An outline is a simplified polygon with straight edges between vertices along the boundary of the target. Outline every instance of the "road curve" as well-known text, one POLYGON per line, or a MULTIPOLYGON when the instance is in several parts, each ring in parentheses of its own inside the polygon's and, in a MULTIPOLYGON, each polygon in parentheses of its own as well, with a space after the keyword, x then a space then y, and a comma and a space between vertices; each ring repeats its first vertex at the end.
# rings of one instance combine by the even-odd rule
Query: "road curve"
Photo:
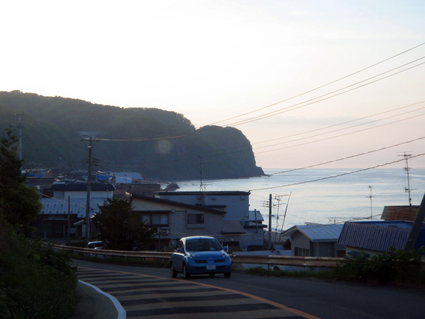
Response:
POLYGON ((116 298, 127 312, 127 318, 151 318, 155 319, 164 318, 183 318, 187 319, 198 318, 218 318, 222 319, 253 318, 304 318, 313 319, 317 318, 303 312, 257 296, 227 288, 218 287, 210 284, 143 274, 122 270, 111 270, 101 269, 95 265, 78 266, 78 278, 95 286, 116 298))
POLYGON ((266 310, 277 310, 282 311, 280 318, 300 318, 345 319, 374 318, 397 319, 420 319, 425 318, 425 311, 423 306, 425 298, 425 291, 414 289, 400 289, 392 287, 378 286, 374 287, 370 286, 321 281, 312 279, 255 276, 237 273, 233 273, 231 278, 225 278, 219 275, 211 278, 207 276, 194 276, 187 280, 180 276, 176 279, 171 279, 169 269, 96 263, 78 260, 74 263, 79 266, 79 279, 86 281, 100 288, 118 299, 130 315, 135 308, 129 309, 130 303, 138 303, 130 300, 142 300, 153 299, 151 304, 144 309, 158 309, 162 307, 169 307, 186 308, 190 311, 204 310, 207 315, 206 308, 189 309, 189 308, 215 306, 211 316, 201 316, 194 314, 190 317, 177 313, 172 317, 164 313, 163 318, 272 318, 279 318, 275 316, 265 316, 266 310), (153 289, 142 285, 143 279, 157 285, 171 285, 166 293, 172 293, 172 286, 176 287, 175 294, 171 295, 154 293, 153 289), (82 274, 84 270, 92 272, 100 277, 93 281, 84 280, 82 276, 88 276, 89 272, 82 274), (138 299, 124 294, 137 293, 137 289, 143 289, 144 295, 138 299), (103 271, 112 271, 109 283, 107 276, 102 278, 103 271), (186 298, 186 304, 180 303, 179 299, 186 298), (129 282, 125 282, 125 276, 130 276, 129 282), (103 283, 107 284, 104 289, 100 287, 103 283), (210 297, 216 293, 221 296, 210 297), (127 286, 134 282, 134 287, 127 286), (242 315, 245 308, 245 313, 250 316, 242 315), (116 276, 117 282, 112 279, 116 276), (137 283, 133 277, 138 279, 137 283))

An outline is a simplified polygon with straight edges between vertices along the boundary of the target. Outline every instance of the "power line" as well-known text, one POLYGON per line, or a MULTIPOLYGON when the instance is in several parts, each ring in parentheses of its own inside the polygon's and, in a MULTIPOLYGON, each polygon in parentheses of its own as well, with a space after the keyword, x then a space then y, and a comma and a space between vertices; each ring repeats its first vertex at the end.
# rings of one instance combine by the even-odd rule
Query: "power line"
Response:
POLYGON ((425 139, 425 135, 424 137, 420 137, 415 139, 384 147, 366 152, 361 153, 341 158, 338 159, 307 166, 301 168, 297 168, 283 171, 270 174, 268 175, 275 175, 287 173, 301 170, 315 167, 329 164, 349 159, 365 155, 367 155, 392 148, 410 143, 425 139))
MULTIPOLYGON (((264 114, 259 116, 237 122, 231 123, 230 122, 229 126, 236 126, 245 124, 260 120, 271 117, 277 115, 285 113, 308 106, 317 103, 321 102, 340 95, 359 89, 366 86, 388 78, 399 74, 425 64, 425 61, 416 65, 394 73, 383 77, 379 79, 372 81, 344 91, 339 93, 335 93, 337 92, 361 83, 399 68, 399 67, 393 69, 382 73, 376 76, 371 77, 353 84, 339 89, 305 101, 300 102, 284 108, 264 114), (332 94, 334 94, 327 97, 325 96, 332 94)), ((421 59, 425 58, 424 56, 421 59)))
MULTIPOLYGON (((277 188, 282 188, 286 187, 299 185, 304 184, 326 180, 344 176, 362 172, 377 168, 386 166, 403 161, 404 161, 404 157, 403 159, 398 160, 366 168, 357 170, 355 171, 347 172, 335 175, 320 178, 313 180, 294 183, 290 184, 261 188, 250 190, 251 192, 256 191, 272 189, 277 188)), ((424 156, 425 152, 414 156, 409 157, 414 158, 424 156)))
POLYGON ((257 112, 263 110, 290 100, 307 94, 315 91, 345 79, 371 68, 388 61, 394 58, 404 54, 417 48, 425 44, 425 42, 422 43, 404 51, 385 59, 373 64, 369 66, 352 73, 337 79, 320 86, 312 89, 291 97, 271 104, 249 112, 242 114, 226 119, 212 123, 211 125, 217 124, 223 122, 230 120, 257 112))
MULTIPOLYGON (((424 103, 425 101, 422 101, 418 102, 407 105, 401 107, 393 108, 393 109, 377 113, 359 118, 335 124, 320 128, 302 132, 293 134, 286 136, 281 137, 259 142, 254 143, 258 144, 267 143, 273 141, 287 138, 306 134, 324 130, 331 128, 355 122, 366 119, 372 117, 392 112, 413 106, 419 104, 424 103)), ((412 111, 408 111, 407 113, 411 112, 412 111)))
MULTIPOLYGON (((340 95, 365 86, 398 74, 419 66, 425 63, 424 62, 414 66, 379 79, 351 89, 314 102, 299 106, 300 105, 339 91, 377 77, 423 59, 424 57, 414 60, 385 72, 355 83, 337 90, 333 91, 312 99, 304 101, 288 107, 249 119, 233 123, 228 124, 228 126, 235 126, 244 124, 259 120, 290 111, 340 95)), ((393 56, 367 67, 343 77, 316 88, 287 99, 272 104, 261 108, 257 110, 233 117, 234 118, 240 117, 284 102, 311 92, 337 82, 368 69, 385 62, 419 47, 425 44, 425 42, 414 47, 399 53, 393 56)), ((100 139, 107 141, 128 141, 132 142, 145 141, 151 141, 165 139, 172 139, 187 136, 188 129, 177 135, 165 136, 161 136, 149 138, 114 139, 100 139)), ((206 125, 210 126, 227 120, 225 120, 206 125)))
POLYGON ((400 122, 406 120, 419 117, 420 116, 424 116, 425 114, 424 112, 423 114, 415 115, 412 116, 404 119, 393 121, 389 123, 386 123, 372 127, 359 130, 338 135, 325 138, 318 140, 303 143, 289 146, 277 149, 265 151, 263 152, 256 152, 256 154, 273 151, 285 149, 314 143, 328 140, 357 133, 369 130, 374 129, 392 124, 400 122))

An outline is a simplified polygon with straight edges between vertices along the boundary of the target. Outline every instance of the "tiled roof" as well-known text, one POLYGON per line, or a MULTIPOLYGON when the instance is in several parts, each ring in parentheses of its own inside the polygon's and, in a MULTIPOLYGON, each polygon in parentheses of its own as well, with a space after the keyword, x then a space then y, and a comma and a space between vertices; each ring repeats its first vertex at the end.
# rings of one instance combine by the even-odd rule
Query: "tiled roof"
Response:
POLYGON ((414 221, 416 217, 417 213, 419 209, 419 206, 385 206, 382 214, 381 219, 388 221, 403 221, 401 220, 410 221, 414 221))
POLYGON ((233 220, 229 220, 221 222, 223 223, 221 233, 226 234, 242 234, 246 233, 239 221, 233 220))

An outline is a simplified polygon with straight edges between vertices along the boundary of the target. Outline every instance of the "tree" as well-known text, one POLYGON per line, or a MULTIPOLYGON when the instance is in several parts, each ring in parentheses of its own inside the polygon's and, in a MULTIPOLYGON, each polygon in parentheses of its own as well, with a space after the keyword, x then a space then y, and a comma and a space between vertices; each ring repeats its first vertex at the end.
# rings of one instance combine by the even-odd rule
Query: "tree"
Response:
POLYGON ((18 139, 13 133, 12 129, 9 127, 5 129, 7 136, 0 139, 0 209, 6 221, 13 225, 17 233, 27 234, 33 231, 31 225, 36 219, 42 207, 37 190, 33 188, 29 188, 24 184, 25 176, 21 176, 21 168, 23 161, 17 158, 17 147, 18 139))
POLYGON ((105 200, 103 206, 100 206, 100 212, 93 217, 93 223, 96 227, 98 232, 97 236, 106 244, 107 248, 115 250, 138 250, 145 249, 151 245, 157 230, 148 226, 143 222, 140 214, 134 211, 131 203, 126 200, 115 198, 105 200))

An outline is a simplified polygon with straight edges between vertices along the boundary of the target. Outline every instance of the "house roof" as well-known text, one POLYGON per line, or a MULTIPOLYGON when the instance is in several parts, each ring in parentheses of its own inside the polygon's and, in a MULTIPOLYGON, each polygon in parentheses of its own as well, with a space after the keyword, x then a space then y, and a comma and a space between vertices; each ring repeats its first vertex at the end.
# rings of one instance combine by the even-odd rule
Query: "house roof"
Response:
POLYGON ((164 196, 166 195, 169 196, 192 195, 203 195, 214 196, 212 195, 219 196, 245 196, 250 195, 250 192, 238 191, 187 191, 171 192, 163 191, 158 193, 159 195, 164 196))
MULTIPOLYGON (((338 243, 346 246, 375 251, 387 251, 392 247, 399 249, 403 249, 409 236, 409 233, 413 223, 408 221, 370 221, 366 222, 347 222, 344 226, 338 243)), ((425 233, 425 223, 421 229, 421 234, 416 243, 415 248, 423 242, 425 233)))
POLYGON ((249 211, 249 221, 255 221, 260 222, 264 221, 264 219, 260 211, 256 210, 257 211, 249 211))
POLYGON ((235 220, 226 220, 228 221, 223 221, 222 225, 223 224, 221 232, 223 234, 242 234, 246 233, 239 221, 235 220))
POLYGON ((207 212, 210 213, 223 215, 227 213, 226 212, 202 206, 191 205, 173 201, 148 196, 133 194, 132 199, 138 199, 151 202, 154 203, 163 204, 190 209, 207 212))
POLYGON ((292 236, 295 232, 299 231, 307 237, 314 242, 330 242, 337 241, 340 236, 343 226, 342 224, 330 224, 326 225, 318 224, 314 224, 310 225, 300 225, 294 226, 283 233, 282 236, 292 236))
MULTIPOLYGON (((52 185, 50 189, 54 191, 87 191, 87 183, 80 182, 77 182, 73 183, 55 183, 52 185)), ((115 187, 111 184, 91 184, 91 188, 90 186, 91 191, 114 191, 115 187)))
POLYGON ((388 221, 403 221, 401 220, 410 221, 414 221, 415 219, 420 206, 385 206, 382 215, 381 214, 381 219, 388 221))
MULTIPOLYGON (((41 215, 64 215, 68 214, 68 200, 61 198, 41 198, 40 201, 42 205, 42 208, 40 212, 41 215)), ((87 198, 70 198, 70 214, 77 214, 77 218, 83 218, 86 216, 86 212, 87 198)), ((90 201, 91 214, 99 211, 98 205, 102 206, 106 198, 91 198, 90 201)))

